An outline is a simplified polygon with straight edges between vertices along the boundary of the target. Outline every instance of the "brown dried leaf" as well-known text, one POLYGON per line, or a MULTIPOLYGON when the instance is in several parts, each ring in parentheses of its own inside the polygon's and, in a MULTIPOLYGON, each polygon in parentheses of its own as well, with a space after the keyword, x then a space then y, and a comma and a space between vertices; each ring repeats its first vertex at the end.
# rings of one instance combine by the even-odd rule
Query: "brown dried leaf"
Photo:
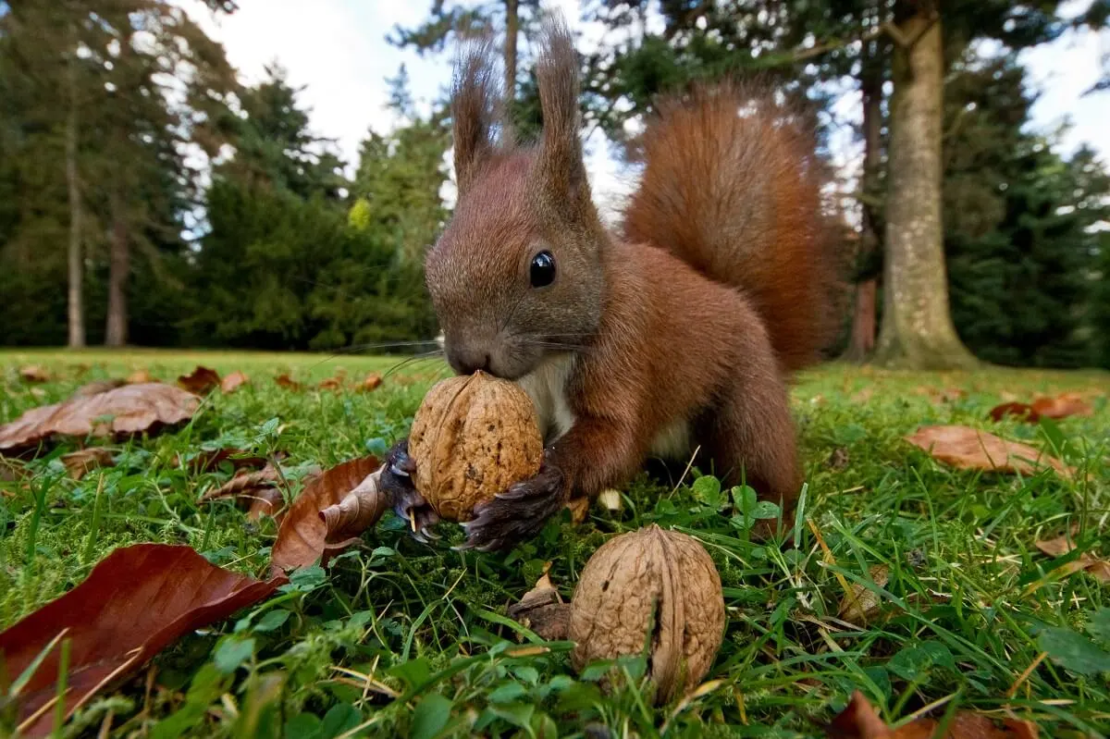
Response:
MULTIPOLYGON (((877 594, 860 584, 853 583, 839 605, 838 614, 839 618, 855 625, 863 626, 873 617, 878 614, 881 604, 881 599, 877 594)), ((881 588, 886 586, 889 581, 889 568, 884 565, 875 565, 870 568, 869 575, 874 584, 881 588)))
POLYGON ((45 368, 39 365, 30 365, 21 368, 19 371, 20 376, 23 381, 31 383, 44 383, 50 381, 52 377, 51 373, 45 368))
POLYGON ((369 392, 375 390, 383 384, 383 377, 378 373, 370 373, 361 381, 357 387, 358 391, 369 392))
POLYGON ((204 504, 213 500, 228 498, 234 498, 243 507, 247 508, 247 517, 251 520, 257 520, 264 515, 273 517, 279 524, 284 513, 284 499, 278 486, 282 479, 279 470, 271 464, 267 464, 262 470, 253 472, 240 472, 219 488, 207 492, 198 500, 198 504, 204 504))
POLYGON ((127 385, 86 398, 74 398, 59 404, 39 407, 26 412, 17 420, 0 427, 0 453, 8 453, 31 448, 55 435, 79 437, 94 436, 119 437, 158 430, 191 419, 199 404, 199 397, 177 388, 159 384, 127 385))
POLYGON ((376 524, 388 506, 389 497, 380 490, 380 468, 368 476, 339 502, 320 511, 319 516, 326 526, 325 543, 328 549, 340 549, 351 543, 364 531, 376 524))
POLYGON ((206 394, 221 384, 221 379, 219 375, 215 370, 202 366, 197 366, 195 370, 190 374, 180 376, 177 381, 179 385, 190 392, 200 395, 206 394))
POLYGON ((1102 584, 1110 583, 1110 563, 1103 560, 1096 560, 1085 568, 1086 572, 1102 584))
POLYGON ((347 541, 334 547, 327 543, 328 528, 320 513, 326 509, 339 503, 381 466, 373 455, 352 460, 315 475, 308 480, 302 492, 292 503, 280 526, 272 551, 272 572, 277 573, 310 565, 346 546, 356 534, 349 531, 347 541))
POLYGON ((1071 532, 1062 535, 1050 540, 1040 540, 1035 542, 1036 548, 1048 556, 1059 557, 1067 554, 1075 549, 1074 537, 1078 532, 1079 528, 1077 525, 1072 527, 1071 532))
POLYGON ((1004 440, 990 433, 962 426, 925 426, 905 439, 927 452, 936 459, 959 469, 972 469, 1028 475, 1037 471, 1038 467, 1048 465, 1067 478, 1075 474, 1074 469, 1028 445, 1004 440))
POLYGON ((131 373, 126 379, 127 384, 148 384, 158 382, 147 370, 138 370, 131 373))
POLYGON ((520 601, 507 609, 507 615, 535 633, 543 639, 550 641, 561 641, 568 637, 569 629, 570 605, 565 603, 552 582, 548 573, 550 562, 544 572, 532 589, 523 596, 520 601))
MULTIPOLYGON (((847 707, 826 728, 826 734, 831 739, 932 739, 939 725, 935 719, 919 718, 895 730, 886 725, 861 692, 855 691, 847 707)), ((989 717, 970 711, 957 711, 941 739, 1038 739, 1038 728, 1030 722, 1007 718, 1003 720, 1001 728, 989 717)))
POLYGON ((227 394, 234 392, 243 385, 248 383, 249 379, 247 375, 240 371, 234 371, 223 379, 220 384, 221 392, 227 394))
POLYGON ((338 390, 342 388, 343 383, 343 379, 339 377, 333 377, 321 381, 317 387, 321 390, 338 390))
POLYGON ((71 395, 71 398, 78 398, 89 397, 121 387, 126 384, 124 381, 116 379, 110 379, 106 380, 100 380, 91 382, 81 386, 71 395))
POLYGON ((27 476, 27 471, 21 464, 0 456, 0 482, 14 482, 22 479, 27 476))
POLYGON ((587 497, 578 497, 570 499, 567 503, 566 508, 570 511, 572 523, 576 525, 582 524, 587 518, 591 504, 591 500, 587 497))
MULTIPOLYGON (((213 470, 224 461, 229 461, 234 470, 262 468, 268 464, 268 460, 264 457, 249 454, 240 450, 222 448, 220 449, 202 451, 186 458, 179 454, 174 459, 174 466, 186 465, 193 473, 205 473, 213 470)), ((276 456, 278 460, 283 459, 286 454, 279 452, 276 456)))
POLYGON ((73 480, 80 480, 89 472, 102 467, 113 467, 114 463, 111 450, 103 447, 91 447, 63 455, 60 460, 73 480))
POLYGON ((294 380, 286 373, 282 373, 275 378, 275 383, 284 389, 295 391, 300 391, 304 389, 304 385, 294 380))
POLYGON ((1078 393, 1066 393, 1053 397, 1040 397, 1034 400, 1032 406, 1033 410, 1041 416, 1052 419, 1061 419, 1073 416, 1089 416, 1093 411, 1091 405, 1078 393))
POLYGON ((1017 402, 1006 402, 991 409, 989 413, 990 418, 995 421, 1001 421, 1005 416, 1010 415, 1016 416, 1030 423, 1035 423, 1039 421, 1040 416, 1034 408, 1028 404, 1017 402))
MULTIPOLYGON (((141 544, 116 550, 97 565, 82 584, 0 633, 0 649, 9 675, 20 675, 59 634, 70 641, 66 711, 67 717, 99 691, 123 679, 180 636, 224 618, 269 596, 286 579, 276 578, 263 582, 215 567, 189 547, 154 544, 141 544)), ((18 710, 18 720, 25 724, 24 737, 46 736, 52 730, 53 710, 43 710, 55 696, 60 650, 55 646, 24 687, 18 710)))

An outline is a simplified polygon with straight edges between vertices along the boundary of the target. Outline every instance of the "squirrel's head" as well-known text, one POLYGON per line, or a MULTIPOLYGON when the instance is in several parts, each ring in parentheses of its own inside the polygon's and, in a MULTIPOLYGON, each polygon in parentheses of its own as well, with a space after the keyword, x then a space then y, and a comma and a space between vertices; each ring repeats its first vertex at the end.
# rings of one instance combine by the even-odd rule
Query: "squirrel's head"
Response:
POLYGON ((559 21, 548 23, 537 71, 544 126, 539 143, 531 147, 517 147, 496 114, 499 105, 490 45, 473 47, 458 63, 453 98, 454 158, 459 197, 453 218, 428 254, 425 265, 428 285, 444 336, 447 359, 456 372, 467 374, 479 369, 512 380, 528 374, 548 356, 582 349, 597 330, 603 298, 601 255, 606 236, 592 202, 578 132, 578 63, 572 40, 564 25, 559 21))

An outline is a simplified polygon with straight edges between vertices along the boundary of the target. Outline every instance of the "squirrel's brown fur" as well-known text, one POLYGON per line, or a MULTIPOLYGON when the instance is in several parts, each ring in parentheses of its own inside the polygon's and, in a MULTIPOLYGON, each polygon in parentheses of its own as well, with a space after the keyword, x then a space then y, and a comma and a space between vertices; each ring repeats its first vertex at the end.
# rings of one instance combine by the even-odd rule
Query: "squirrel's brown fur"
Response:
POLYGON ((643 182, 627 209, 624 238, 613 237, 602 225, 591 197, 578 134, 578 61, 568 32, 558 21, 548 27, 537 73, 545 127, 538 146, 518 147, 494 117, 497 105, 488 47, 479 47, 460 63, 455 92, 455 157, 460 193, 455 215, 426 259, 427 280, 444 333, 448 359, 458 372, 482 369, 522 383, 542 410, 549 442, 544 471, 478 510, 468 529, 472 545, 495 548, 531 535, 572 496, 593 496, 605 488, 627 482, 649 456, 665 449, 683 456, 699 446, 717 473, 731 482, 743 477, 763 496, 791 508, 802 483, 784 375, 815 358, 827 319, 823 270, 828 262, 812 155, 799 135, 729 85, 665 102, 642 138, 646 164, 643 182), (530 282, 530 264, 545 250, 557 264, 554 282, 535 288, 530 282), (754 113, 740 118, 740 106, 755 104, 754 113))

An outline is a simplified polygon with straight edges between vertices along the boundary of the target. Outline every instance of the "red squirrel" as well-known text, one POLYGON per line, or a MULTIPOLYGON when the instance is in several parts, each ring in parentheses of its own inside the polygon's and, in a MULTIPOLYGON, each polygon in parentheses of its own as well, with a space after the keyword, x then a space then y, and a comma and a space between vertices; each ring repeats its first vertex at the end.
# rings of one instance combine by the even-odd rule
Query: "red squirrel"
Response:
MULTIPOLYGON (((815 156, 804 136, 763 103, 730 84, 708 87, 661 102, 642 136, 643 176, 624 213, 623 233, 613 234, 604 227, 592 200, 579 136, 577 56, 567 27, 555 20, 546 26, 537 72, 544 128, 536 145, 518 145, 497 115, 500 104, 489 46, 474 48, 459 61, 453 93, 454 159, 459 195, 455 214, 426 258, 426 277, 450 366, 461 375, 479 370, 518 382, 535 401, 545 436, 545 460, 539 473, 478 508, 467 526, 467 548, 500 550, 538 533, 546 520, 575 498, 628 482, 652 455, 685 460, 699 446, 717 474, 730 482, 742 479, 789 514, 803 483, 786 388, 790 373, 816 360, 830 324, 828 239, 823 228, 815 156)), ((391 451, 382 482, 420 540, 437 518, 411 484, 412 463, 403 440, 391 451)))

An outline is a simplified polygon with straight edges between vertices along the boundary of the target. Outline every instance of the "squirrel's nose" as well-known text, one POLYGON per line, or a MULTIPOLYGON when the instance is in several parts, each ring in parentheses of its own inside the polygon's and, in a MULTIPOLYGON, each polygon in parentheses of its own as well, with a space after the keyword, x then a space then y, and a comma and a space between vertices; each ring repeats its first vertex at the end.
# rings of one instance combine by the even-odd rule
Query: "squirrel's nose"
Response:
POLYGON ((483 350, 473 350, 462 348, 456 348, 448 353, 449 362, 455 371, 462 375, 471 374, 478 371, 490 372, 491 355, 483 350))

